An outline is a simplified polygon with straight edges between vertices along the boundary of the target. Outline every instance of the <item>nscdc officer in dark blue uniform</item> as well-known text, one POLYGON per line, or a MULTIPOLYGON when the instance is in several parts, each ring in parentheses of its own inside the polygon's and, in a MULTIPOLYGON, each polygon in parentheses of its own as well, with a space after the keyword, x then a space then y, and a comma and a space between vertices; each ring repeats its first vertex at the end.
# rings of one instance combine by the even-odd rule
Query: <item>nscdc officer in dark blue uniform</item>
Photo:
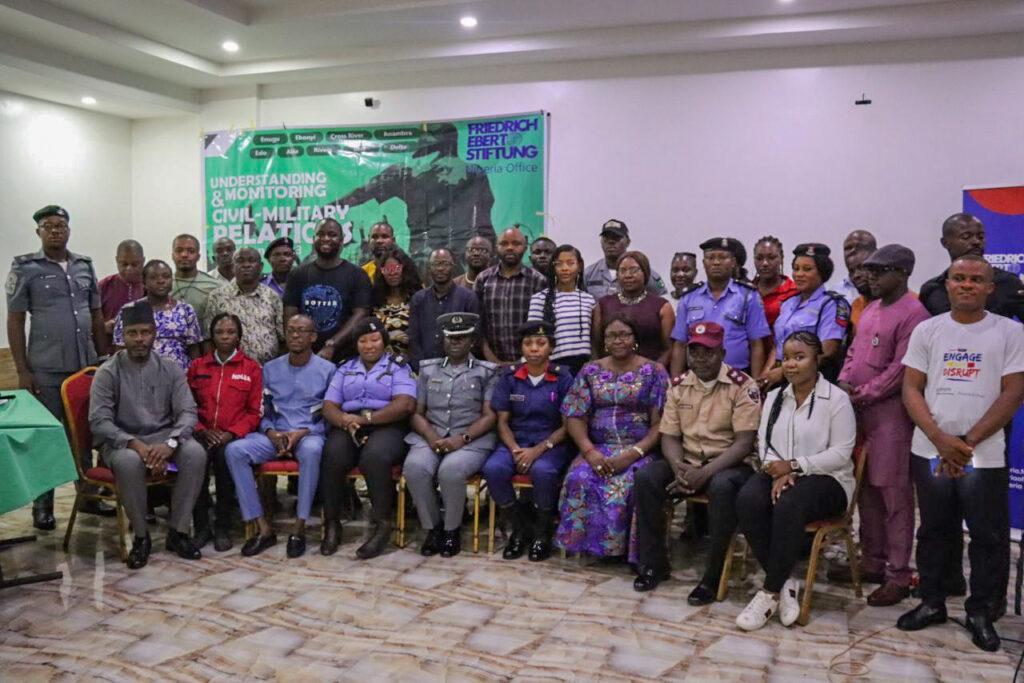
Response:
POLYGON ((321 460, 320 487, 326 527, 320 553, 334 555, 341 542, 340 505, 346 477, 357 464, 364 476, 372 505, 370 538, 355 551, 359 559, 369 559, 382 553, 387 544, 391 531, 390 517, 395 498, 395 489, 391 468, 402 463, 408 449, 404 441, 408 428, 408 419, 416 407, 417 387, 405 358, 384 351, 389 339, 384 325, 379 319, 371 317, 360 322, 354 331, 358 355, 340 364, 324 397, 323 416, 332 426, 321 460))
POLYGON ((554 344, 555 327, 549 322, 529 321, 519 328, 520 349, 526 363, 505 370, 496 384, 491 401, 492 408, 497 414, 497 431, 502 444, 489 457, 482 470, 492 496, 501 513, 503 524, 513 530, 503 553, 504 559, 515 559, 522 556, 529 543, 529 560, 540 561, 550 556, 552 525, 555 517, 561 480, 567 465, 574 455, 560 411, 561 404, 572 384, 572 378, 566 366, 549 363, 554 344), (533 503, 516 501, 512 480, 516 474, 529 475, 533 486, 533 503))
POLYGON ((734 279, 739 250, 743 247, 736 239, 717 237, 702 242, 703 263, 708 283, 696 283, 682 292, 677 308, 676 321, 672 332, 673 344, 671 363, 671 376, 679 376, 687 371, 686 353, 689 327, 698 323, 718 323, 725 331, 725 364, 756 377, 760 375, 770 354, 771 334, 760 295, 754 285, 734 279))

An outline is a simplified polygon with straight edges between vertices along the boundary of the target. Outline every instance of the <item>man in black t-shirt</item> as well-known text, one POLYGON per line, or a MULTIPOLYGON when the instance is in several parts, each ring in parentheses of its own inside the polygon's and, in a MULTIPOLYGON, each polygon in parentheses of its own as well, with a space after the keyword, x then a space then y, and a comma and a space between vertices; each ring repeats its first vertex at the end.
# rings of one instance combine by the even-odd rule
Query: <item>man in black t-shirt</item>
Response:
POLYGON ((285 324, 291 316, 301 313, 310 317, 316 325, 317 337, 314 349, 321 357, 334 361, 345 356, 352 341, 351 333, 360 319, 368 314, 372 300, 371 284, 364 270, 339 257, 342 241, 341 225, 333 219, 324 219, 317 227, 313 243, 316 258, 292 271, 288 277, 283 299, 285 324))

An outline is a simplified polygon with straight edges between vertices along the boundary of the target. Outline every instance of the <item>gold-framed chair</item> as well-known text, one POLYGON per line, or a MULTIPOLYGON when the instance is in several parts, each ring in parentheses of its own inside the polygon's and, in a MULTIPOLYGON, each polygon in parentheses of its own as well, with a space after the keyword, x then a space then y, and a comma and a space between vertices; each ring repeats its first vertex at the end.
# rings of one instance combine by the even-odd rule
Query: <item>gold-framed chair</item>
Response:
MULTIPOLYGON (((730 539, 727 552, 723 562, 716 594, 716 601, 721 602, 727 598, 734 559, 738 558, 742 568, 746 566, 748 546, 744 541, 741 547, 738 534, 735 530, 730 539)), ((709 498, 704 494, 697 494, 684 498, 683 502, 696 504, 709 505, 709 498)), ((666 527, 671 534, 671 527, 674 514, 675 506, 670 501, 666 527)))
MULTIPOLYGON (((497 514, 496 509, 496 504, 493 498, 489 496, 488 544, 487 551, 490 554, 494 552, 495 531, 497 514)), ((532 480, 529 475, 521 474, 517 474, 512 477, 512 486, 515 491, 519 491, 533 488, 532 480)))
POLYGON ((471 477, 467 480, 467 486, 473 489, 473 522, 472 545, 472 552, 475 554, 479 552, 480 518, 480 513, 482 492, 486 485, 482 476, 478 474, 471 477))
MULTIPOLYGON (((128 553, 126 538, 128 523, 112 469, 99 465, 85 469, 82 465, 82 455, 92 451, 92 437, 88 417, 90 391, 97 366, 88 366, 68 377, 61 385, 61 398, 71 442, 71 451, 79 479, 75 484, 76 494, 62 546, 64 551, 68 552, 70 540, 79 509, 83 502, 90 500, 101 500, 115 503, 120 557, 122 561, 127 561, 128 553), (100 493, 105 487, 110 493, 100 493)), ((147 488, 172 482, 174 478, 173 472, 160 475, 148 475, 145 482, 147 488)))
MULTIPOLYGON (((406 509, 406 482, 403 472, 402 465, 396 465, 392 467, 392 479, 395 483, 397 488, 397 495, 395 537, 394 543, 397 548, 404 548, 406 544, 405 537, 406 509)), ((349 480, 354 481, 366 478, 357 466, 347 475, 349 480)))

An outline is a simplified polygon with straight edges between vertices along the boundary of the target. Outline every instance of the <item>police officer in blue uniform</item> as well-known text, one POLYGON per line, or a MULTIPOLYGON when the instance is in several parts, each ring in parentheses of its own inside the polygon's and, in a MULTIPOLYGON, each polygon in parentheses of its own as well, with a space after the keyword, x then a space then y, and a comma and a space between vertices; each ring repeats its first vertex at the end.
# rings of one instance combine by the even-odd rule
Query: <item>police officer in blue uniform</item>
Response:
MULTIPOLYGON (((68 212, 60 206, 48 205, 32 215, 41 244, 39 252, 17 256, 13 260, 6 284, 9 341, 21 388, 32 392, 54 416, 63 421, 63 411, 60 390, 62 382, 80 369, 96 362, 97 356, 108 353, 98 285, 91 258, 67 250, 70 233, 68 212), (30 332, 27 343, 25 334, 26 314, 31 314, 30 332)), ((53 491, 41 495, 33 504, 33 524, 37 529, 50 530, 56 528, 53 513, 53 491)), ((94 507, 82 511, 113 515, 112 510, 94 507)), ((85 468, 91 467, 91 454, 83 454, 85 468)))
POLYGON ((323 415, 332 428, 321 459, 320 488, 326 527, 320 553, 332 556, 340 546, 342 533, 340 519, 341 498, 349 472, 357 465, 364 476, 372 505, 370 538, 355 552, 360 559, 369 559, 383 553, 391 532, 390 518, 395 496, 392 468, 403 461, 408 448, 404 441, 408 428, 408 417, 415 411, 417 388, 406 359, 385 350, 389 340, 385 326, 378 318, 372 317, 361 320, 354 331, 358 355, 340 364, 325 395, 323 415))
POLYGON ((702 243, 703 261, 708 283, 696 283, 683 291, 677 306, 676 321, 672 332, 673 344, 671 367, 671 376, 678 376, 686 372, 686 351, 689 327, 700 322, 715 322, 725 329, 725 362, 730 366, 757 377, 763 371, 771 349, 771 332, 757 288, 751 283, 734 279, 740 243, 732 238, 716 237, 702 243))
POLYGON ((490 406, 497 414, 497 431, 502 444, 488 457, 482 471, 492 497, 499 508, 504 526, 513 530, 503 552, 504 559, 515 559, 522 556, 529 544, 529 560, 540 561, 550 556, 552 527, 556 514, 562 476, 575 451, 567 434, 560 407, 572 384, 572 378, 566 366, 548 363, 555 344, 555 327, 549 322, 529 321, 519 328, 520 348, 526 363, 504 370, 495 387, 490 406), (532 503, 516 500, 512 482, 515 475, 528 475, 532 484, 532 503))
POLYGON ((420 551, 425 556, 451 557, 461 551, 460 527, 465 509, 467 480, 479 471, 495 443, 493 428, 496 418, 490 404, 496 377, 496 364, 476 359, 470 352, 478 336, 479 315, 469 313, 450 313, 438 316, 437 323, 444 335, 445 358, 422 360, 417 385, 417 409, 410 422, 413 431, 405 438, 410 447, 403 471, 422 526, 428 532, 420 551))
MULTIPOLYGON (((776 360, 781 364, 784 341, 793 333, 799 331, 809 331, 815 333, 823 344, 824 353, 820 363, 822 373, 830 382, 835 382, 845 356, 845 346, 850 317, 850 306, 844 297, 837 292, 826 290, 824 283, 828 281, 834 270, 829 247, 819 243, 805 243, 797 246, 793 251, 792 278, 799 293, 783 302, 775 327, 775 342, 776 360)), ((781 367, 776 367, 759 380, 762 388, 779 383, 782 378, 781 367)))

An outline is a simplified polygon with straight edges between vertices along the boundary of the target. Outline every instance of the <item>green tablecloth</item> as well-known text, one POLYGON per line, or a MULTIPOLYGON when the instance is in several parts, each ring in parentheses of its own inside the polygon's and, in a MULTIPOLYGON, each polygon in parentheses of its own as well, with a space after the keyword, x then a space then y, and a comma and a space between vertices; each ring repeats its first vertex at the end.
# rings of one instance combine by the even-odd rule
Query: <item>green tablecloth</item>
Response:
POLYGON ((15 397, 0 403, 0 514, 16 509, 30 502, 40 494, 78 478, 68 441, 63 426, 31 393, 23 390, 0 391, 0 395, 15 397))

